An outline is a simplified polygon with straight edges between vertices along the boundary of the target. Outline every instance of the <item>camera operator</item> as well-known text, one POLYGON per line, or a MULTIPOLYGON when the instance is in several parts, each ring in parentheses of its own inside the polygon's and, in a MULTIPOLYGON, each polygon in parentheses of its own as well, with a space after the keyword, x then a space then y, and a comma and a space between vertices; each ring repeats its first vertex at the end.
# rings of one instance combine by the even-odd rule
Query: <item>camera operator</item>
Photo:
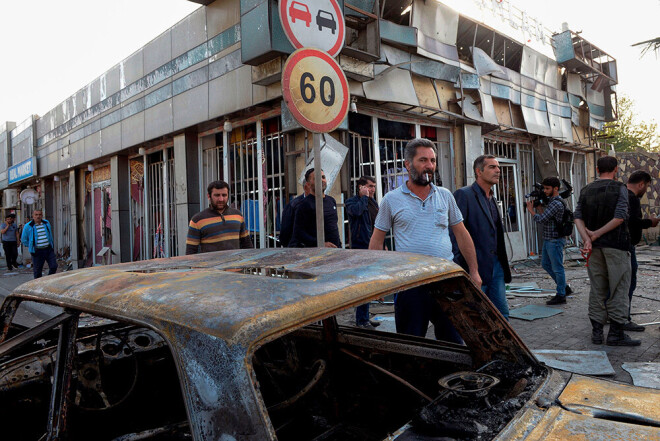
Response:
POLYGON ((549 305, 565 304, 567 292, 572 293, 566 283, 563 261, 563 255, 566 239, 559 234, 558 227, 562 220, 565 208, 564 203, 559 195, 560 181, 555 177, 547 177, 542 182, 543 192, 547 199, 547 205, 544 209, 543 206, 535 207, 532 201, 526 201, 527 209, 536 223, 543 225, 542 266, 556 283, 556 295, 545 303, 549 305))

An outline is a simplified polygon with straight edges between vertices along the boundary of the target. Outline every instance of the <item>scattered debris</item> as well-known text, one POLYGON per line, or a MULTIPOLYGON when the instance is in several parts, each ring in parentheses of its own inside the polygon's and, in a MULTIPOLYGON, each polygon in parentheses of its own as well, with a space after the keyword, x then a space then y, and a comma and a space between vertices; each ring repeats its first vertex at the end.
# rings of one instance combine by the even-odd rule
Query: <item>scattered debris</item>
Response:
POLYGON ((389 317, 375 316, 374 315, 373 320, 378 321, 393 321, 396 319, 393 317, 389 317))
POLYGON ((539 289, 538 283, 534 282, 519 283, 513 282, 511 282, 506 285, 506 289, 508 290, 523 289, 539 289))
POLYGON ((561 350, 534 350, 532 351, 540 361, 553 368, 585 375, 615 375, 615 372, 605 352, 603 351, 583 351, 561 350))
POLYGON ((634 386, 637 386, 660 389, 660 363, 654 362, 627 362, 622 364, 622 369, 626 370, 631 375, 634 386))
POLYGON ((528 305, 523 307, 511 310, 510 309, 509 317, 519 319, 531 321, 537 319, 550 317, 563 312, 561 309, 553 308, 540 305, 528 305))

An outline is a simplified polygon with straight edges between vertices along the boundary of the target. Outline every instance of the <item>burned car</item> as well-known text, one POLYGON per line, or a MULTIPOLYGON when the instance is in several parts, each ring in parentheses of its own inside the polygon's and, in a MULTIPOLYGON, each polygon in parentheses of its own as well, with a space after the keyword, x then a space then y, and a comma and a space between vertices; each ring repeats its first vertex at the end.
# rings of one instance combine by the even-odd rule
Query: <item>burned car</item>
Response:
POLYGON ((659 391, 557 372, 539 363, 502 316, 459 267, 448 261, 414 254, 357 250, 305 249, 268 249, 229 251, 76 270, 34 280, 18 287, 2 304, 0 352, 0 419, 3 440, 194 440, 199 441, 264 440, 472 440, 603 439, 660 439, 659 391), (338 324, 337 315, 362 303, 422 286, 450 318, 466 343, 462 345, 338 324), (21 319, 27 311, 45 305, 58 311, 36 325, 25 325, 21 319))

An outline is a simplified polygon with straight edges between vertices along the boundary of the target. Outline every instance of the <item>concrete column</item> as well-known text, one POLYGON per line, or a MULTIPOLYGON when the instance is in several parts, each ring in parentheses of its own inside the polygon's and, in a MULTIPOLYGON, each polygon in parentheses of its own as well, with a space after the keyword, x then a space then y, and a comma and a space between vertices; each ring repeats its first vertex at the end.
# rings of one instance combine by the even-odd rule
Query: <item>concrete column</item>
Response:
POLYGON ((470 185, 475 182, 476 177, 473 169, 473 165, 476 158, 483 154, 483 143, 480 126, 465 124, 464 129, 465 155, 465 185, 470 185))
POLYGON ((199 181, 198 177, 201 172, 198 168, 198 162, 199 156, 197 134, 193 132, 187 132, 174 137, 174 167, 176 214, 176 223, 178 254, 183 256, 185 253, 187 232, 189 221, 192 216, 200 211, 200 196, 199 181))
POLYGON ((111 263, 129 262, 131 259, 130 234, 131 236, 130 215, 130 195, 129 162, 127 156, 113 156, 110 161, 111 171, 111 224, 112 238, 111 249, 113 253, 111 259, 111 263))
MULTIPOLYGON (((78 199, 76 190, 77 184, 76 170, 69 170, 68 189, 70 205, 70 217, 69 221, 70 235, 70 259, 74 270, 75 269, 79 268, 79 258, 81 260, 79 234, 79 216, 78 199)), ((84 187, 79 187, 81 192, 84 192, 84 187)), ((78 174, 82 174, 79 171, 78 174)))

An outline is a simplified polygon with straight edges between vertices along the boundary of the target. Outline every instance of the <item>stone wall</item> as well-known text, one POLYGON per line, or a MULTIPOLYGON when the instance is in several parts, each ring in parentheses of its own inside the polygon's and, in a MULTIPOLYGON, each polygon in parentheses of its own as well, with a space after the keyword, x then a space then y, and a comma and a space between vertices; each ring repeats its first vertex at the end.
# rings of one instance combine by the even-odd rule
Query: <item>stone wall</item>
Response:
MULTIPOLYGON (((631 173, 636 170, 642 170, 647 171, 651 175, 653 179, 646 194, 641 199, 641 203, 642 213, 644 217, 660 217, 660 154, 656 153, 638 152, 632 153, 617 153, 616 156, 619 161, 619 165, 620 171, 619 176, 622 181, 626 182, 631 173)), ((649 243, 657 241, 660 234, 660 226, 644 230, 644 235, 649 243)), ((640 243, 644 245, 644 237, 640 243)))

